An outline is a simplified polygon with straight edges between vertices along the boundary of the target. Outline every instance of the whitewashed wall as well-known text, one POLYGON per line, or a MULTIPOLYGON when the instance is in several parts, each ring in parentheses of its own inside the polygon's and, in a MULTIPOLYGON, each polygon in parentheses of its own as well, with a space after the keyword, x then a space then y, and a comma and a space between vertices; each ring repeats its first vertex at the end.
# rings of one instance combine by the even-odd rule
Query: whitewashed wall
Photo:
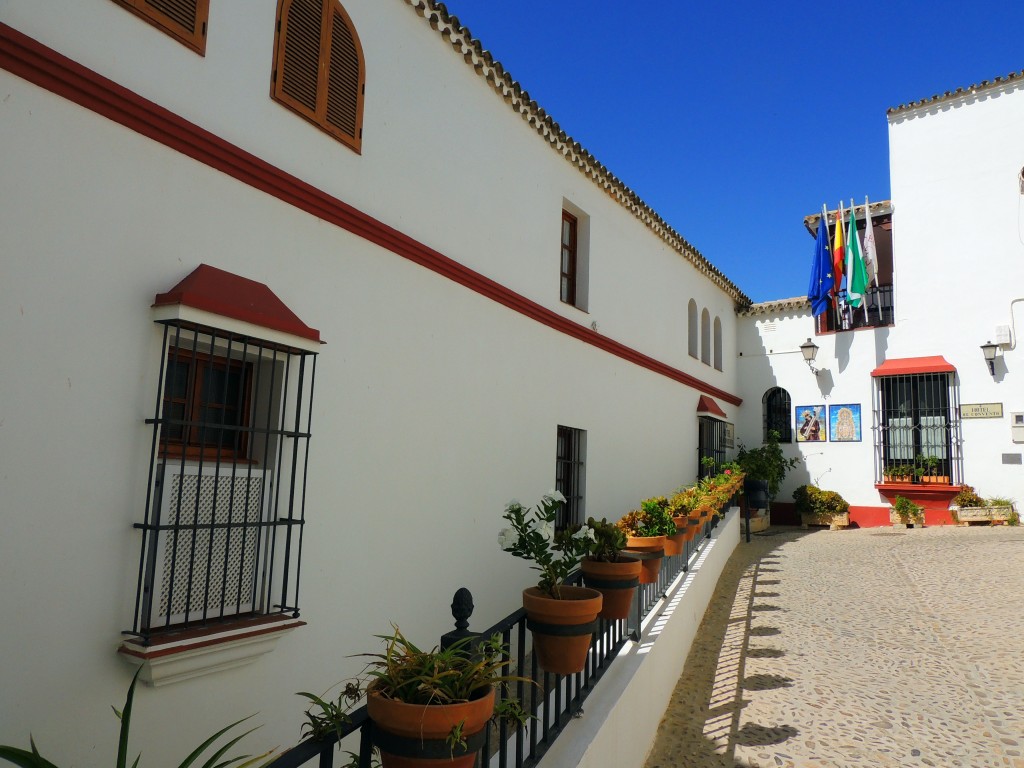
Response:
POLYGON ((1022 454, 1024 444, 1011 442, 1009 412, 1024 412, 1024 356, 1020 347, 1003 347, 994 376, 990 375, 978 347, 988 341, 996 341, 996 326, 1016 326, 1017 333, 1024 329, 1024 299, 1024 273, 1024 190, 1019 179, 1024 163, 1024 148, 1019 139, 1024 131, 1024 89, 1018 84, 999 87, 889 116, 892 192, 894 204, 895 297, 898 321, 890 355, 943 354, 958 370, 962 403, 1003 403, 1004 419, 963 421, 965 480, 985 496, 1011 496, 1024 503, 1024 466, 1002 464, 1003 453, 1022 454))
MULTIPOLYGON (((258 710, 254 747, 296 742, 302 705, 294 690, 320 691, 361 667, 349 654, 377 650, 371 637, 395 621, 416 641, 429 645, 452 625, 447 606, 455 589, 468 585, 477 600, 473 624, 480 629, 514 609, 533 572, 495 546, 502 505, 511 497, 531 502, 554 484, 555 429, 558 423, 587 430, 587 512, 616 518, 640 500, 692 478, 696 453, 696 391, 578 342, 0 70, 0 140, 5 148, 0 185, 0 354, 0 479, 0 608, 7 619, 0 626, 0 743, 26 744, 30 730, 46 756, 58 763, 104 764, 115 751, 116 723, 107 705, 121 703, 132 670, 115 656, 120 631, 131 625, 143 509, 151 416, 161 342, 148 305, 203 262, 267 284, 327 341, 318 364, 303 557, 302 618, 310 622, 253 665, 138 693, 133 744, 152 759, 179 758, 218 725, 258 710)), ((732 301, 553 151, 401 0, 346 1, 367 55, 368 83, 363 154, 359 157, 268 98, 275 1, 212 2, 207 53, 203 59, 107 0, 9 0, 2 5, 7 24, 557 312, 733 392, 737 382, 732 301), (590 314, 558 302, 558 223, 564 198, 591 216, 590 314), (722 374, 686 355, 686 303, 691 295, 723 321, 726 367, 722 374)))
MULTIPOLYGON (((870 371, 884 358, 889 328, 815 336, 813 319, 807 309, 744 316, 738 334, 740 353, 738 364, 744 406, 736 435, 749 447, 761 446, 763 435, 763 396, 768 389, 778 386, 788 390, 793 404, 789 417, 795 435, 795 409, 800 406, 823 405, 826 421, 830 405, 861 404, 863 441, 846 443, 819 442, 783 444, 785 456, 802 458, 801 464, 788 474, 779 495, 779 500, 791 500, 792 491, 800 485, 808 483, 839 492, 850 504, 858 506, 880 506, 885 504, 873 484, 870 371), (809 336, 819 347, 815 364, 820 371, 817 377, 810 371, 799 348, 809 336)), ((827 424, 823 420, 822 430, 827 433, 827 424)))

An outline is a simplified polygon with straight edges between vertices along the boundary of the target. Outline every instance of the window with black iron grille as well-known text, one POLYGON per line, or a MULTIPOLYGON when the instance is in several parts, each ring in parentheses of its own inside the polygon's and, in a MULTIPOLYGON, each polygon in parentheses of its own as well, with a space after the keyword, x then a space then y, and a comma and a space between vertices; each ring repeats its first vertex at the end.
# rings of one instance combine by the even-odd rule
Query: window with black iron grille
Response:
POLYGON ((365 65, 361 45, 350 17, 337 0, 279 0, 275 40, 272 97, 359 153, 361 149, 363 108, 365 91, 365 65))
POLYGON ((556 522, 556 529, 560 530, 576 524, 582 524, 585 520, 585 467, 586 431, 558 425, 556 445, 556 488, 567 500, 560 510, 556 522))
POLYGON ((203 626, 244 616, 286 614, 297 617, 306 474, 316 353, 173 319, 163 321, 163 342, 156 410, 147 423, 152 425, 150 477, 144 520, 134 526, 143 532, 134 623, 127 633, 147 640, 156 631, 203 626))
POLYGON ((791 417, 792 407, 790 395, 787 390, 779 387, 774 387, 767 390, 762 398, 763 408, 763 441, 767 442, 772 431, 778 433, 778 443, 791 443, 793 438, 791 417))
POLYGON ((209 11, 209 0, 114 0, 146 21, 167 33, 201 55, 205 53, 207 26, 209 11))
POLYGON ((718 467, 725 463, 726 459, 727 426, 726 422, 707 416, 698 415, 698 476, 703 477, 716 474, 718 467), (714 467, 705 466, 705 457, 714 460, 714 467))
POLYGON ((876 378, 874 399, 875 447, 878 470, 876 480, 880 481, 885 477, 921 483, 959 484, 962 480, 962 457, 960 451, 959 401, 955 373, 937 372, 876 378))

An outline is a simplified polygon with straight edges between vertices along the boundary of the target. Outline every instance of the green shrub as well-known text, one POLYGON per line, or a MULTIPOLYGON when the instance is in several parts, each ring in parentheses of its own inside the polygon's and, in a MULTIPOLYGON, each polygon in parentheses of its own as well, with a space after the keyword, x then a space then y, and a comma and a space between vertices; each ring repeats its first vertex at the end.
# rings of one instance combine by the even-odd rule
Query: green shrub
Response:
POLYGON ((902 496, 897 496, 891 508, 903 524, 915 523, 920 524, 923 520, 923 508, 915 504, 910 500, 902 496))
POLYGON ((972 486, 966 485, 962 485, 959 492, 952 500, 952 504, 962 508, 967 507, 978 507, 985 506, 985 500, 977 494, 972 486))
POLYGON ((839 493, 820 489, 812 485, 803 485, 796 489, 793 494, 796 509, 800 514, 809 516, 825 523, 831 523, 835 517, 849 513, 849 504, 839 493))

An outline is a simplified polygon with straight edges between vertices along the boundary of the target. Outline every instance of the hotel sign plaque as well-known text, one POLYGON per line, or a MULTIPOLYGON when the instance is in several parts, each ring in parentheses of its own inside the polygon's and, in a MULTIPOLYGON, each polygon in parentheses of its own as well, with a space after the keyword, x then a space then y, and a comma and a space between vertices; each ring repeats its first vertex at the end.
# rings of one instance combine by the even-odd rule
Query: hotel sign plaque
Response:
POLYGON ((1003 417, 1003 403, 980 403, 978 404, 961 404, 961 418, 966 419, 976 419, 999 418, 1003 417))

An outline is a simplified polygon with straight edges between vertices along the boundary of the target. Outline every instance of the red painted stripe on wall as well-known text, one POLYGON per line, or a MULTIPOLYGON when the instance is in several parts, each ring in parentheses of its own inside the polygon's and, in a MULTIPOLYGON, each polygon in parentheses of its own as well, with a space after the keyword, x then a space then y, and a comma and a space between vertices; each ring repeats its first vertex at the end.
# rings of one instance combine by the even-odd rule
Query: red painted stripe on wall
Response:
POLYGON ((7 25, 0 23, 0 66, 22 78, 283 201, 422 266, 546 326, 644 368, 737 406, 743 399, 669 365, 578 324, 484 276, 211 133, 47 47, 7 25))

